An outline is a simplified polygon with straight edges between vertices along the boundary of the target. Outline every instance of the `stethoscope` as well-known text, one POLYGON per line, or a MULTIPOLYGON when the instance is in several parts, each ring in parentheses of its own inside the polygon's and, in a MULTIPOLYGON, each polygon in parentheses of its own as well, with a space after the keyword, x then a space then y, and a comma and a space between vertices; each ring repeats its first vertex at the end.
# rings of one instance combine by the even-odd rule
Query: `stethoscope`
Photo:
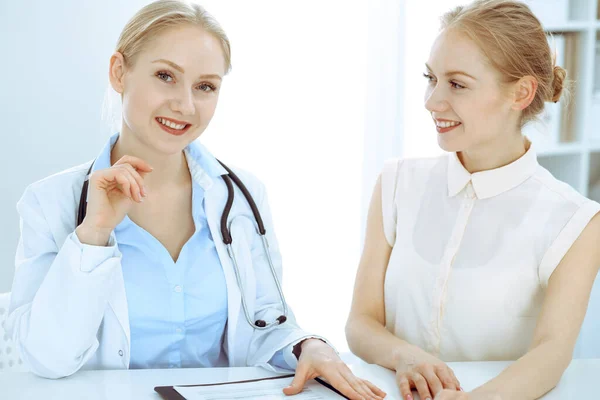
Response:
MULTIPOLYGON (((223 242, 226 246, 228 254, 232 261, 237 282, 241 295, 242 304, 246 319, 249 325, 258 330, 266 330, 278 325, 282 324, 287 321, 288 309, 287 304, 269 252, 269 246, 263 221, 257 206, 247 188, 235 173, 219 160, 217 160, 224 168, 229 173, 221 175, 227 187, 228 197, 224 210, 221 217, 220 225, 223 242), (283 314, 276 318, 273 322, 269 323, 263 320, 258 320, 253 322, 248 310, 245 298, 245 294, 244 285, 241 278, 237 261, 232 246, 232 238, 230 228, 235 219, 234 217, 227 226, 228 219, 234 200, 234 190, 232 180, 243 194, 252 211, 256 224, 257 232, 262 240, 262 245, 274 280, 276 284, 283 310, 283 314)), ((82 188, 78 210, 77 223, 77 227, 81 224, 86 214, 86 207, 89 177, 94 164, 93 162, 88 171, 82 188)))

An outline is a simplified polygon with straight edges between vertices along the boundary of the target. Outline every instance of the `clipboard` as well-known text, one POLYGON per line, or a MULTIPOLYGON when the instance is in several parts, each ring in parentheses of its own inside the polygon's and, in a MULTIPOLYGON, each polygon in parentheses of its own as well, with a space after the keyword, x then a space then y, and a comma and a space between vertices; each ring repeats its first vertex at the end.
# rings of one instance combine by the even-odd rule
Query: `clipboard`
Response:
MULTIPOLYGON (((271 377, 237 381, 232 381, 206 384, 184 385, 175 385, 181 387, 191 387, 214 386, 219 386, 240 383, 248 383, 269 380, 282 379, 296 376, 293 374, 271 377)), ((165 400, 186 400, 186 398, 177 391, 174 386, 158 386, 153 389, 165 400)), ((314 380, 337 394, 345 399, 349 399, 327 382, 322 379, 317 377, 314 380)))

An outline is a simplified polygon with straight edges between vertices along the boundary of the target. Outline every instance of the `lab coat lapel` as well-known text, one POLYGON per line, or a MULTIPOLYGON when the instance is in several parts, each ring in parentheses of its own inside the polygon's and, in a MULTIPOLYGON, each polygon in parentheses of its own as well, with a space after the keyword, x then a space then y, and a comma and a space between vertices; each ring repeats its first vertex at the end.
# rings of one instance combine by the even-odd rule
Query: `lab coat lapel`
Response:
POLYGON ((234 359, 235 355, 235 339, 240 309, 240 292, 237 284, 232 262, 227 252, 227 249, 223 242, 220 227, 221 216, 227 199, 227 189, 221 178, 213 178, 212 184, 205 189, 205 206, 208 223, 223 270, 226 279, 228 302, 227 343, 230 366, 237 366, 234 359))

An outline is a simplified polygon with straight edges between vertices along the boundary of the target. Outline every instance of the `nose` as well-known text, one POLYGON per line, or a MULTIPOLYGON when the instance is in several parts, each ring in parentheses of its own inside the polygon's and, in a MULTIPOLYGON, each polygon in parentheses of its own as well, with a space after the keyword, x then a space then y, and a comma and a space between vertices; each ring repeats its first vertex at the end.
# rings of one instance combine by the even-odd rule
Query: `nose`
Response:
POLYGON ((183 89, 171 102, 171 107, 174 112, 178 112, 182 115, 187 116, 192 116, 195 112, 195 106, 193 94, 190 90, 183 89))
POLYGON ((431 113, 435 112, 440 113, 449 110, 449 105, 445 97, 443 88, 438 85, 434 86, 430 85, 427 89, 425 93, 425 108, 431 113))

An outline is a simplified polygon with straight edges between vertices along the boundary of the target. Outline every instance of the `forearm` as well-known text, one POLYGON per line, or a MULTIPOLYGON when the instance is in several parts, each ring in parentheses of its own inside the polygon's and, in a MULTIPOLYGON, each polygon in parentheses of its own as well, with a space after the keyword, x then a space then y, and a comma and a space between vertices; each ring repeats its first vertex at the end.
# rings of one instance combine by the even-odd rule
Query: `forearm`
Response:
POLYGON ((564 348, 564 344, 551 340, 540 344, 531 350, 496 377, 473 391, 473 395, 480 395, 483 399, 487 397, 502 400, 521 400, 537 399, 555 387, 559 381, 564 371, 568 366, 571 360, 571 352, 564 348))
POLYGON ((401 362, 408 364, 416 364, 422 362, 435 362, 439 360, 417 346, 413 345, 389 332, 381 323, 374 319, 366 316, 351 316, 346 325, 346 335, 350 349, 353 353, 369 363, 377 364, 394 371, 401 362))
POLYGON ((20 260, 13 288, 13 301, 7 323, 7 329, 12 333, 25 354, 24 361, 29 360, 33 371, 45 377, 58 377, 67 375, 80 366, 96 344, 96 334, 105 311, 107 300, 112 292, 115 273, 121 260, 107 248, 105 254, 95 254, 86 249, 82 249, 69 237, 50 265, 45 267, 43 257, 20 260), (33 276, 34 273, 43 274, 39 288, 30 287, 30 281, 41 278, 33 276))

